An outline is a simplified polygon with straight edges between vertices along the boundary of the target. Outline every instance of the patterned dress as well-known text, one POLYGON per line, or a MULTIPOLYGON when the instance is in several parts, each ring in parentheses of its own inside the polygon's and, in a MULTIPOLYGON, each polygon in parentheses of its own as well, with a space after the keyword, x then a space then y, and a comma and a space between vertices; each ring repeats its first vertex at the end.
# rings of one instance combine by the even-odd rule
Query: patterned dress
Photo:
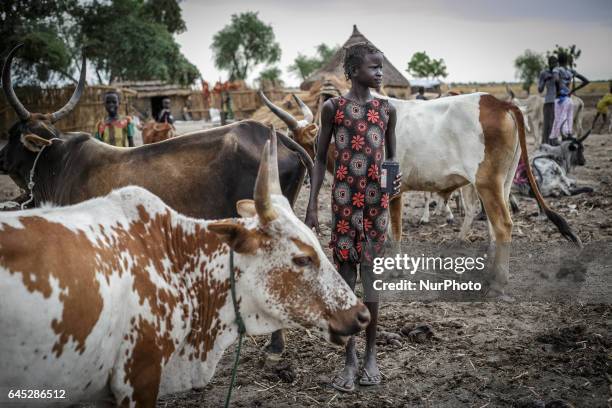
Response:
POLYGON ((382 193, 380 183, 380 169, 385 156, 385 135, 389 118, 389 106, 387 100, 375 98, 364 104, 359 104, 343 97, 337 97, 332 100, 336 109, 334 119, 335 171, 332 189, 332 230, 330 246, 333 250, 335 264, 349 261, 350 249, 355 248, 362 262, 371 262, 374 257, 382 255, 387 229, 389 195, 382 193))

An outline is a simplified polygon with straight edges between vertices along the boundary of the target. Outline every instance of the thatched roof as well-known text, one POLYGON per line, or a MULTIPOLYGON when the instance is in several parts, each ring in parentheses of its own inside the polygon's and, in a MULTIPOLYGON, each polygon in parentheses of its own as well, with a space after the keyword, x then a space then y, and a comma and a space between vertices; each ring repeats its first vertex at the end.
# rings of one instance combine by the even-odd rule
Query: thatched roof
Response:
POLYGON ((126 81, 111 84, 117 87, 133 90, 137 92, 138 98, 146 98, 160 96, 191 95, 192 91, 189 87, 185 87, 177 84, 170 84, 157 80, 153 80, 151 81, 126 81))
MULTIPOLYGON (((350 37, 326 65, 313 73, 300 85, 301 89, 309 89, 315 81, 327 79, 325 78, 330 75, 342 78, 344 75, 343 63, 344 57, 344 48, 360 42, 371 42, 357 29, 356 25, 353 25, 353 31, 350 37)), ((410 87, 409 81, 399 72, 384 55, 383 76, 383 85, 397 87, 410 87)))

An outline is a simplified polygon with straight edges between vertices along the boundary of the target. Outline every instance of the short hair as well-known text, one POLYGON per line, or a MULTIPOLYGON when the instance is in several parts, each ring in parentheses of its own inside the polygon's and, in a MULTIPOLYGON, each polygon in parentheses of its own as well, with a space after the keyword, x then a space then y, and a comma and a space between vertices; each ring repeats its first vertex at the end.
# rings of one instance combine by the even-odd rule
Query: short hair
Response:
POLYGON ((122 101, 121 100, 121 96, 119 92, 114 90, 108 90, 110 91, 106 91, 104 94, 103 100, 106 101, 106 98, 110 95, 116 95, 118 102, 122 101))
POLYGON ((364 61, 364 57, 369 54, 382 53, 381 51, 369 42, 360 42, 345 48, 345 52, 343 65, 344 69, 345 76, 347 80, 351 78, 353 71, 360 67, 364 61))
POLYGON ((557 63, 558 62, 558 58, 554 55, 549 55, 548 60, 548 65, 552 65, 557 63))
POLYGON ((423 86, 419 86, 418 88, 418 92, 420 93, 424 93, 425 92, 425 88, 423 86))
POLYGON ((559 52, 558 53, 558 61, 560 65, 566 65, 569 61, 569 56, 566 52, 562 51, 561 51, 559 52))

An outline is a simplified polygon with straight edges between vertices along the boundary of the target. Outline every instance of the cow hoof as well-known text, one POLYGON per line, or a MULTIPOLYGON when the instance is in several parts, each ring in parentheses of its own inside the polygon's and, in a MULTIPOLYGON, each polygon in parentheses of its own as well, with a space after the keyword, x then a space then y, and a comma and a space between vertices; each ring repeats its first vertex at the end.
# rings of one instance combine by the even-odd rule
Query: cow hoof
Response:
POLYGON ((429 219, 422 219, 419 221, 419 225, 420 224, 424 225, 429 223, 429 219))
POLYGON ((447 218, 446 221, 448 225, 454 225, 455 223, 455 222, 454 218, 447 218))

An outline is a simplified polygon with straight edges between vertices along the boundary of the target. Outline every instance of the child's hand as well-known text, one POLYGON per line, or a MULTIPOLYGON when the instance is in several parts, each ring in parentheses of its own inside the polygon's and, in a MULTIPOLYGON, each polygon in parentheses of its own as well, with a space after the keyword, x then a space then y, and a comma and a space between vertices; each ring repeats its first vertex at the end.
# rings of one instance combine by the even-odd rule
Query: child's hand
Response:
POLYGON ((399 172, 396 177, 393 183, 393 193, 391 197, 397 196, 401 191, 401 180, 402 174, 403 173, 399 172))
POLYGON ((318 220, 318 214, 316 209, 308 209, 306 213, 305 221, 304 222, 308 228, 312 229, 314 227, 316 232, 319 234, 321 233, 318 220))

